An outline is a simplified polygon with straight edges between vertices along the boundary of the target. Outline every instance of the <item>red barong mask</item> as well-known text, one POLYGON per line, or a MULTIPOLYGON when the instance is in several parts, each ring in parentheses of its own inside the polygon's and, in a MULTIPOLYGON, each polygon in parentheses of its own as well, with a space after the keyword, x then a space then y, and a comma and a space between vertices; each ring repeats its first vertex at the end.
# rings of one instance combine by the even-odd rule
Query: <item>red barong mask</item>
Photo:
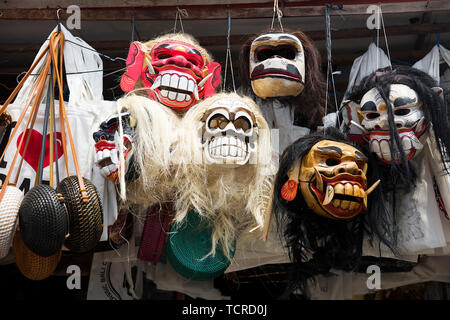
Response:
POLYGON ((142 43, 136 41, 131 44, 127 59, 127 72, 122 76, 121 87, 124 92, 130 92, 134 90, 139 78, 145 90, 150 99, 155 100, 177 112, 183 113, 199 101, 215 94, 215 89, 219 86, 221 67, 219 63, 210 61, 204 49, 183 41, 167 39, 156 42, 150 49, 142 43))

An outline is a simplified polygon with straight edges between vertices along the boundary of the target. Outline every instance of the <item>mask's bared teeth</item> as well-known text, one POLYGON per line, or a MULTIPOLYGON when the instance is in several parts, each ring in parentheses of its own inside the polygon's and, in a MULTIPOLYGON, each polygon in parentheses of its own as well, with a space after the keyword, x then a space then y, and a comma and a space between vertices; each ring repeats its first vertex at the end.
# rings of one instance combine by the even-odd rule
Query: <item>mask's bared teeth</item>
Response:
POLYGON ((335 199, 334 201, 333 199, 333 203, 332 201, 334 207, 337 208, 339 208, 341 203, 341 200, 335 199))
POLYGON ((339 183, 335 185, 334 189, 335 193, 340 194, 345 194, 345 188, 343 184, 339 183))
POLYGON ((358 185, 354 185, 353 188, 353 196, 356 197, 360 198, 363 197, 363 193, 360 191, 362 191, 359 187, 358 185))
POLYGON ((326 192, 326 194, 324 200, 322 204, 324 206, 328 205, 333 199, 335 191, 333 187, 330 185, 328 185, 326 192))
POLYGON ((348 183, 347 182, 344 186, 345 189, 344 190, 345 195, 353 196, 353 193, 354 189, 352 184, 348 183))
POLYGON ((353 211, 359 208, 360 204, 356 202, 351 201, 349 206, 349 210, 352 211, 353 211))
POLYGON ((323 181, 321 175, 317 169, 318 168, 314 167, 315 174, 316 179, 315 180, 317 189, 321 192, 324 192, 323 181))
POLYGON ((346 200, 342 200, 341 205, 341 209, 348 210, 350 206, 350 201, 346 200))

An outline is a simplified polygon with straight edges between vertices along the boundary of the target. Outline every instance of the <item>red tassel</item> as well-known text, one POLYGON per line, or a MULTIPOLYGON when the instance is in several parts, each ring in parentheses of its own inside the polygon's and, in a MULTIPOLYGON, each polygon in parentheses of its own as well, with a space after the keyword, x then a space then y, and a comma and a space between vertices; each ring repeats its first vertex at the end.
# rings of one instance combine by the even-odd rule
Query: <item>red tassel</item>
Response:
POLYGON ((287 201, 291 201, 295 199, 297 192, 298 187, 298 183, 295 181, 291 179, 289 179, 283 186, 281 190, 281 195, 283 199, 287 201))

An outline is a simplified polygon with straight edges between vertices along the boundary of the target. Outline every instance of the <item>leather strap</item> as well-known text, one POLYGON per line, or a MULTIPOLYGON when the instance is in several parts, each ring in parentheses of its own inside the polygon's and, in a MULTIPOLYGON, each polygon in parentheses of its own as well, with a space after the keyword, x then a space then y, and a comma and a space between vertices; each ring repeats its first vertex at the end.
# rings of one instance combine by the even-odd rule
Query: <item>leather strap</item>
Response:
MULTIPOLYGON (((45 78, 48 72, 50 65, 50 59, 47 59, 43 70, 41 74, 39 75, 37 83, 38 88, 36 94, 33 104, 32 109, 30 116, 27 121, 26 128, 30 125, 30 121, 34 118, 31 114, 37 113, 37 109, 40 103, 41 98, 45 83, 45 78)), ((2 187, 0 191, 0 202, 3 197, 14 167, 16 161, 23 143, 25 135, 22 135, 18 146, 13 159, 10 164, 10 168, 4 181, 2 187)), ((3 154, 0 160, 2 160, 8 147, 17 131, 22 120, 29 106, 26 106, 23 110, 19 118, 3 154)))
MULTIPOLYGON (((88 202, 88 199, 86 189, 81 172, 78 161, 70 127, 64 103, 63 96, 62 68, 62 56, 60 58, 60 67, 56 69, 56 76, 58 85, 59 97, 60 116, 60 120, 64 119, 71 148, 74 164, 79 185, 80 186, 81 198, 83 202, 88 202)), ((66 161, 66 170, 67 168, 67 154, 65 138, 65 134, 61 131, 62 135, 63 148, 66 161)), ((59 33, 58 36, 61 42, 61 48, 63 48, 64 41, 64 37, 62 33, 59 33)), ((56 66, 56 58, 54 52, 50 51, 51 58, 56 66)), ((50 45, 52 42, 52 36, 50 39, 50 45)), ((61 49, 60 54, 62 55, 62 51, 61 49)), ((62 125, 61 128, 65 126, 62 125)))

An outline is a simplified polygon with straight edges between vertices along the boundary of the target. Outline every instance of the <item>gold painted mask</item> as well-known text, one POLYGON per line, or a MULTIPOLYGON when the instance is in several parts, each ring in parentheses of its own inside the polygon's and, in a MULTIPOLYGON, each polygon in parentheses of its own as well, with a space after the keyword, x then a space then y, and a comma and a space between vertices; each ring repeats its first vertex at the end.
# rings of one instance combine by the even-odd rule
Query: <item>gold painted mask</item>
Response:
POLYGON ((305 201, 309 208, 317 214, 325 217, 339 219, 349 219, 354 217, 363 211, 367 209, 367 197, 369 193, 373 191, 380 181, 377 182, 367 191, 367 180, 366 176, 368 159, 363 153, 350 145, 344 143, 328 140, 322 140, 314 145, 306 156, 296 162, 288 173, 289 179, 282 188, 282 197, 286 200, 291 201, 296 197, 289 192, 296 182, 300 181, 300 189, 305 201))

